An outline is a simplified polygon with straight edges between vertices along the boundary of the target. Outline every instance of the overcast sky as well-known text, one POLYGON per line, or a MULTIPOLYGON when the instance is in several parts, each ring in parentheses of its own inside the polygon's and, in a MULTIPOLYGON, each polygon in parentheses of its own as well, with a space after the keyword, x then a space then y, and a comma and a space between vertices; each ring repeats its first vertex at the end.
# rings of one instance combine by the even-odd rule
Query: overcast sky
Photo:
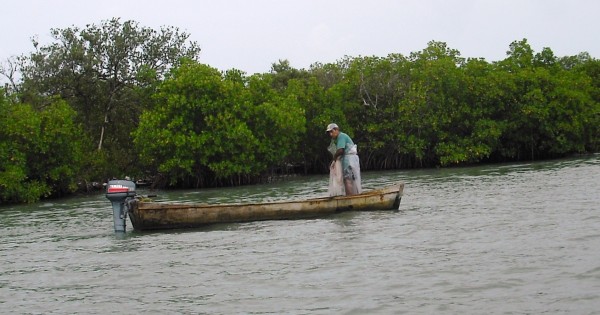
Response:
POLYGON ((408 54, 424 49, 431 40, 446 42, 449 47, 460 51, 463 57, 481 57, 491 62, 504 59, 510 43, 526 38, 536 53, 544 47, 550 47, 557 56, 571 56, 587 50, 594 58, 600 58, 600 1, 594 0, 372 0, 219 0, 210 1, 103 0, 13 0, 1 2, 0 33, 0 62, 4 62, 10 56, 30 53, 33 49, 30 38, 36 35, 42 44, 50 43, 49 29, 54 28, 66 28, 74 25, 83 28, 87 24, 97 24, 114 17, 137 21, 142 26, 158 29, 162 26, 175 26, 190 34, 192 40, 197 41, 202 50, 200 58, 201 62, 222 70, 236 68, 250 74, 268 72, 272 64, 280 59, 288 59, 294 68, 307 68, 314 62, 329 63, 347 56, 386 56, 390 53, 408 54))

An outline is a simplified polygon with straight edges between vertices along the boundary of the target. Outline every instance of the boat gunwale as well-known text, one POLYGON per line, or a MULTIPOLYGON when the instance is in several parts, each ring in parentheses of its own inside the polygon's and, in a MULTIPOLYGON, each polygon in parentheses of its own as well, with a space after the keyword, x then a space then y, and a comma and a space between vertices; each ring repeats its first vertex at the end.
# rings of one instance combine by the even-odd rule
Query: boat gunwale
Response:
POLYGON ((207 208, 234 207, 245 206, 255 206, 300 203, 304 203, 328 201, 348 200, 353 199, 394 194, 402 196, 403 194, 404 183, 401 182, 396 184, 377 189, 366 191, 360 194, 345 196, 330 196, 313 198, 309 199, 291 200, 286 200, 266 202, 250 203, 232 203, 212 204, 188 202, 184 202, 176 203, 172 201, 161 202, 136 200, 136 208, 139 210, 145 210, 168 207, 173 209, 178 208, 200 208, 198 207, 207 208))

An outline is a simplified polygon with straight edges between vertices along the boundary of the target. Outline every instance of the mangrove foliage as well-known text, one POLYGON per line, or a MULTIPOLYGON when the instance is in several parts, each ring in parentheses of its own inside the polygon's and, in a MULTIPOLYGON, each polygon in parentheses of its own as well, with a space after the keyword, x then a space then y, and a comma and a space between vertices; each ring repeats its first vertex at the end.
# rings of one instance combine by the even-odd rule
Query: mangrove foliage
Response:
POLYGON ((32 202, 44 197, 64 195, 88 187, 90 182, 125 176, 148 179, 160 187, 200 187, 237 185, 260 182, 274 175, 294 173, 326 173, 330 157, 326 149, 329 139, 324 130, 328 123, 335 122, 357 142, 363 170, 439 167, 477 163, 544 159, 597 151, 600 147, 600 61, 584 52, 574 56, 556 56, 549 47, 535 53, 525 38, 509 44, 505 59, 491 62, 481 58, 465 58, 442 42, 432 41, 423 50, 404 55, 344 57, 333 63, 315 63, 307 69, 294 69, 286 59, 275 62, 269 72, 249 75, 238 69, 222 71, 201 62, 198 43, 189 41, 189 35, 172 27, 155 30, 139 26, 136 22, 113 19, 100 24, 51 30, 55 42, 43 46, 33 40, 34 53, 6 60, 0 71, 9 82, 0 92, 0 202, 32 202))

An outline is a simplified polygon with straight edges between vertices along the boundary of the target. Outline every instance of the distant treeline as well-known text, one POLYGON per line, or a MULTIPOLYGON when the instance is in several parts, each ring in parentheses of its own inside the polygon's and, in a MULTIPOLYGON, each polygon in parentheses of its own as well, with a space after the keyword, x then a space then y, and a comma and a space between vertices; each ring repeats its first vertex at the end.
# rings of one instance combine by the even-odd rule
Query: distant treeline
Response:
POLYGON ((491 62, 476 58, 466 59, 442 42, 431 41, 426 48, 408 56, 393 54, 383 57, 346 57, 332 64, 315 63, 308 69, 294 69, 285 59, 274 63, 270 72, 250 75, 235 69, 223 72, 200 62, 198 44, 188 40, 189 35, 172 26, 156 30, 139 26, 137 22, 115 19, 82 28, 51 29, 55 41, 44 47, 33 41, 34 53, 5 60, 0 71, 10 81, 0 93, 0 202, 33 202, 45 197, 65 195, 113 177, 131 176, 151 180, 156 186, 183 187, 227 186, 260 182, 269 176, 292 173, 325 173, 331 158, 326 150, 329 140, 324 127, 334 121, 357 142, 363 170, 433 167, 489 162, 554 158, 576 153, 597 152, 600 147, 600 61, 583 52, 575 56, 557 57, 549 47, 535 53, 525 39, 511 43, 505 60, 491 62))

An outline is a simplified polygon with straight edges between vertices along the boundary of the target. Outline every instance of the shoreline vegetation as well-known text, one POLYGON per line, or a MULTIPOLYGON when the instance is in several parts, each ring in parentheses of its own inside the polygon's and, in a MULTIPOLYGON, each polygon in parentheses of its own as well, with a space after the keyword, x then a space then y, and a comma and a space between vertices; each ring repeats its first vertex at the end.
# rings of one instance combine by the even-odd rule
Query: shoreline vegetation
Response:
POLYGON ((113 19, 81 28, 75 27, 50 30, 55 42, 43 46, 33 40, 34 53, 11 58, 1 63, 0 74, 9 81, 0 91, 0 203, 36 202, 41 199, 64 196, 96 187, 110 178, 130 177, 144 180, 153 188, 193 188, 233 186, 260 183, 270 176, 325 174, 330 157, 326 149, 329 141, 323 130, 328 123, 335 122, 357 142, 363 171, 440 167, 486 163, 541 160, 600 151, 600 61, 584 51, 574 56, 555 56, 549 47, 535 53, 525 39, 510 42, 505 59, 491 62, 481 58, 465 58, 442 42, 432 41, 423 50, 404 55, 344 57, 333 64, 314 63, 307 69, 294 69, 286 59, 275 62, 269 72, 250 75, 239 69, 221 71, 200 62, 198 44, 189 40, 190 35, 173 26, 155 30, 141 26, 136 22, 113 19))

